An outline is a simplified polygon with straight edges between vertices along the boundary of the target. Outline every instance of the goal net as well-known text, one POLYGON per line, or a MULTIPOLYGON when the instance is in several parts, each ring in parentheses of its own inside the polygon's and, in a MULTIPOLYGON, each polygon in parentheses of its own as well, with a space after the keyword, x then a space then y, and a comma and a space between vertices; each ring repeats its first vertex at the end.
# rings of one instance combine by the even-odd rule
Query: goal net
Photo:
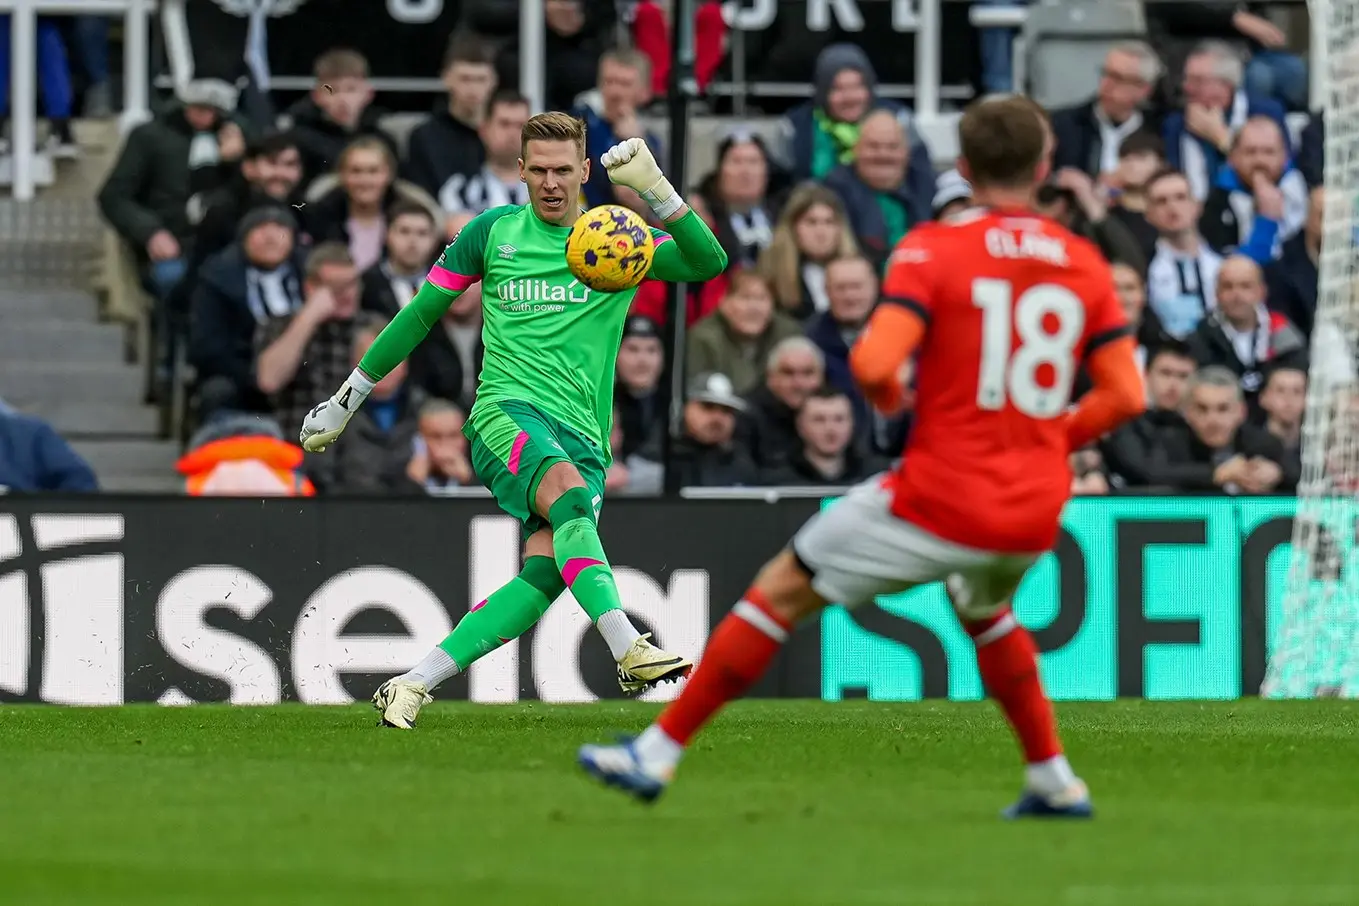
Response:
POLYGON ((1359 491, 1359 266, 1359 84, 1359 4, 1350 0, 1314 0, 1308 4, 1312 17, 1322 17, 1326 47, 1322 49, 1325 111, 1325 198, 1318 298, 1302 444, 1303 472, 1298 491, 1290 560, 1279 624, 1269 627, 1274 643, 1260 695, 1274 698, 1359 697, 1359 491))

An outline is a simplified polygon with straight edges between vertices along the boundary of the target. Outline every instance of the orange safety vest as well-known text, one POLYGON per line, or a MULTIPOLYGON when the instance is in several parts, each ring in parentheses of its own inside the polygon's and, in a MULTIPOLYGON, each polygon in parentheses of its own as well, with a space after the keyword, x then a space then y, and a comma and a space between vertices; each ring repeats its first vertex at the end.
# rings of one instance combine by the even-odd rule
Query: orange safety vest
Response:
POLYGON ((228 438, 208 443, 184 455, 176 464, 177 471, 186 477, 186 493, 191 496, 200 496, 212 493, 210 483, 220 467, 252 463, 263 468, 278 481, 278 492, 273 496, 315 496, 315 488, 300 470, 304 452, 297 446, 265 435, 228 438))

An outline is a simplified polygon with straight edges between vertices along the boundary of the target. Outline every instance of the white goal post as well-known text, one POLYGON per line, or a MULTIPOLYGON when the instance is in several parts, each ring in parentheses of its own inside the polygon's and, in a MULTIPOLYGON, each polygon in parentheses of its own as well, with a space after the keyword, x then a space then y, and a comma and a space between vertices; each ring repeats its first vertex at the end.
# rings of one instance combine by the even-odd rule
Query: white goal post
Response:
POLYGON ((1261 695, 1268 698, 1359 697, 1359 450, 1359 3, 1354 0, 1315 0, 1308 5, 1312 20, 1314 79, 1325 115, 1324 209, 1318 297, 1302 443, 1303 473, 1298 489, 1291 553, 1279 624, 1266 627, 1273 644, 1261 695))

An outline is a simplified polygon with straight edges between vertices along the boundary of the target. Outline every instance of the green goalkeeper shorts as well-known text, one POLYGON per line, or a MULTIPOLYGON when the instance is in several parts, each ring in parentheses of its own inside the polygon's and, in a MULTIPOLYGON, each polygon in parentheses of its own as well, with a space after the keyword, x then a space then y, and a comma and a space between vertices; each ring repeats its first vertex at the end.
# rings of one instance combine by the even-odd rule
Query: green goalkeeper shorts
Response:
POLYGON ((535 513, 533 504, 539 483, 549 467, 558 462, 568 462, 575 466, 591 495, 597 518, 602 504, 606 475, 603 452, 593 440, 533 405, 522 401, 507 400, 488 404, 473 413, 463 429, 470 444, 471 464, 477 476, 493 495, 501 509, 521 522, 524 539, 548 525, 547 519, 535 513))

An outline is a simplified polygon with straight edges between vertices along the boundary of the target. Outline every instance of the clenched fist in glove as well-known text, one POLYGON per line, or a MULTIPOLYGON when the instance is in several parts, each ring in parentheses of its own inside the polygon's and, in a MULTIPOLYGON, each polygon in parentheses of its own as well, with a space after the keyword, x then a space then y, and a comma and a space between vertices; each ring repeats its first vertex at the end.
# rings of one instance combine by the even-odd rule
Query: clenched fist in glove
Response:
POLYGON ((602 155, 601 160, 612 183, 634 190, 646 201, 661 220, 667 220, 683 207, 684 201, 665 177, 645 141, 640 138, 631 138, 613 146, 602 155))
POLYGON ((350 419, 373 389, 374 383, 356 369, 333 397, 317 405, 305 417, 300 434, 300 442, 305 451, 315 453, 322 452, 338 438, 350 419))

